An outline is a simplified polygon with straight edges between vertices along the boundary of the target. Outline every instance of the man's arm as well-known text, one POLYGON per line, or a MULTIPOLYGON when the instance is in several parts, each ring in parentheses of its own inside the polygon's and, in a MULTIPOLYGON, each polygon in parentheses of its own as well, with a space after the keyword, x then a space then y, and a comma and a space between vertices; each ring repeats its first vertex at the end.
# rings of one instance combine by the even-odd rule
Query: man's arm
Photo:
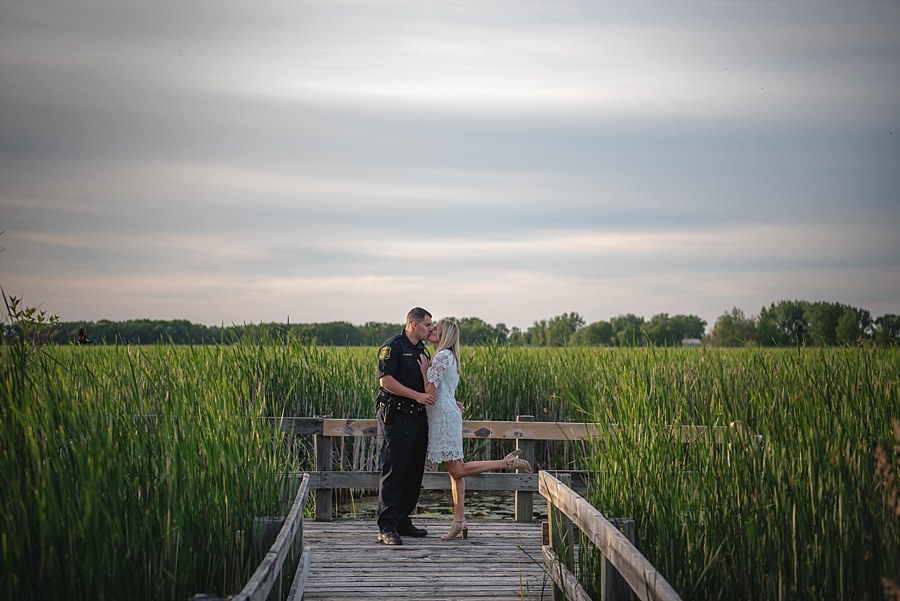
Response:
POLYGON ((381 387, 390 393, 412 399, 421 404, 426 405, 434 404, 434 395, 416 391, 398 382, 393 376, 385 375, 379 379, 381 387))

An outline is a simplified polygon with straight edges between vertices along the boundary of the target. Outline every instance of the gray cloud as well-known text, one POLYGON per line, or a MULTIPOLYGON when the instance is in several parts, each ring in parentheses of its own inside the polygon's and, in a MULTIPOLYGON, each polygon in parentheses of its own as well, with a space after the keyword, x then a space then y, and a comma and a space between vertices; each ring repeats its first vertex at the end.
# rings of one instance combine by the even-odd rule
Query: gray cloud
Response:
POLYGON ((679 3, 516 3, 318 2, 256 4, 59 2, 0 2, 0 228, 4 231, 0 273, 4 286, 69 318, 182 317, 204 322, 273 320, 395 320, 398 298, 432 298, 443 314, 472 315, 519 326, 572 309, 597 320, 622 312, 695 312, 710 321, 736 304, 751 312, 776 299, 794 297, 849 302, 879 313, 900 311, 900 246, 892 234, 900 224, 896 167, 900 158, 900 45, 893 30, 900 8, 891 2, 679 3))

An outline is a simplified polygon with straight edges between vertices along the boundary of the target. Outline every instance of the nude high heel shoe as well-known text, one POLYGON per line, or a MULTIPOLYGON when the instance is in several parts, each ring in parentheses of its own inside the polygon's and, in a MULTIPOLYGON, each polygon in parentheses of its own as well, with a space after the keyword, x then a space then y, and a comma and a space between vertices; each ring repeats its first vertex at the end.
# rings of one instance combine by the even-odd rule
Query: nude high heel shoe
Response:
POLYGON ((461 534, 463 539, 467 539, 468 533, 468 528, 466 520, 464 518, 460 520, 454 520, 453 524, 449 532, 445 535, 441 537, 441 541, 448 541, 452 540, 461 534))
POLYGON ((504 460, 506 463, 506 470, 513 470, 520 469, 530 473, 533 471, 531 465, 525 460, 520 458, 521 450, 518 449, 505 456, 504 460))

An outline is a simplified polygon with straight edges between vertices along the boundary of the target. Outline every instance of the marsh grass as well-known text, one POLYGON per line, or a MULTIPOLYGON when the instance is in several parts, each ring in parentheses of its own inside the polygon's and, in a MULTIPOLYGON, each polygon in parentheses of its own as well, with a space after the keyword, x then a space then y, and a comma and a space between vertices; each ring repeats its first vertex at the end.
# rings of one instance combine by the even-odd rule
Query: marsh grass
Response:
MULTIPOLYGON (((591 442, 537 444, 538 469, 588 469, 596 474, 589 498, 605 515, 635 519, 638 546, 687 599, 880 598, 882 577, 899 581, 900 533, 880 485, 874 451, 880 441, 896 474, 897 457, 891 454, 891 420, 900 410, 900 352, 885 349, 765 350, 463 348, 463 375, 458 393, 468 420, 514 420, 517 415, 534 415, 538 421, 585 421, 620 424, 621 437, 591 442), (723 444, 710 436, 687 445, 675 441, 662 426, 672 424, 725 425, 740 422, 723 444)), ((236 592, 252 573, 250 533, 253 516, 283 514, 280 496, 286 471, 312 468, 309 439, 299 439, 289 448, 261 417, 328 415, 341 418, 371 418, 374 414, 376 348, 313 347, 287 339, 205 347, 157 346, 49 347, 22 355, 15 346, 0 347, 4 378, 0 416, 0 593, 4 598, 185 599, 200 591, 223 595, 236 592)), ((376 469, 375 440, 348 436, 334 445, 339 469, 376 469)), ((465 441, 469 458, 496 457, 512 449, 512 441, 465 441)), ((581 572, 589 580, 595 559, 585 554, 581 572)))
POLYGON ((0 476, 2 596, 9 599, 183 599, 204 591, 222 594, 237 592, 255 567, 249 564, 251 518, 279 514, 279 489, 290 460, 281 444, 274 441, 266 424, 250 417, 262 410, 265 400, 258 396, 256 406, 240 406, 240 391, 222 368, 227 348, 113 347, 49 349, 36 354, 26 365, 16 363, 11 346, 1 349, 6 378, 2 401, 0 476), (18 386, 13 374, 25 370, 18 386))
POLYGON ((874 452, 880 441, 890 441, 892 419, 900 409, 900 356, 896 351, 871 349, 694 352, 678 349, 647 349, 607 355, 609 368, 596 371, 598 395, 592 405, 596 421, 618 421, 625 434, 617 440, 598 441, 587 454, 586 464, 600 476, 590 495, 593 504, 607 515, 636 519, 638 546, 686 599, 881 599, 881 577, 900 574, 900 534, 880 491, 874 452), (724 443, 709 435, 692 444, 681 444, 665 433, 661 424, 729 425, 735 421, 746 427, 727 430, 724 443))

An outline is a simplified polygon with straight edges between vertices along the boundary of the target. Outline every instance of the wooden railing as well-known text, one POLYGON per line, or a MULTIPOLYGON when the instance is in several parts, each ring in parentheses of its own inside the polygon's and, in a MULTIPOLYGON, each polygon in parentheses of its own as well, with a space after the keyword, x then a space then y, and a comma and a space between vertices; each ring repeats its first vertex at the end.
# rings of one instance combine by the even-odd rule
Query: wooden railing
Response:
MULTIPOLYGON (((285 417, 272 419, 274 427, 289 436, 313 435, 316 471, 310 473, 310 488, 315 490, 315 520, 330 521, 333 515, 332 491, 336 489, 378 489, 379 473, 374 471, 336 471, 332 469, 334 465, 333 440, 340 437, 373 437, 377 435, 376 419, 336 419, 316 417, 285 417)), ((559 422, 536 422, 532 416, 518 416, 516 421, 463 421, 463 438, 514 440, 522 458, 535 465, 535 441, 616 440, 621 434, 621 426, 614 424, 559 422)), ((533 496, 538 490, 537 474, 517 473, 486 473, 466 478, 466 490, 515 492, 515 520, 523 524, 533 520, 533 496)), ((719 442, 725 441, 725 427, 678 425, 665 427, 670 435, 685 443, 690 443, 710 434, 719 442)), ((447 472, 426 472, 423 481, 423 488, 430 490, 449 490, 451 485, 447 472)), ((740 428, 740 424, 733 424, 730 428, 740 428)))
MULTIPOLYGON (((310 479, 308 474, 304 474, 300 481, 298 489, 289 512, 271 546, 265 554, 254 573, 239 594, 228 598, 234 601, 279 601, 284 598, 282 587, 285 563, 293 550, 302 549, 286 601, 299 601, 302 597, 309 569, 310 555, 309 547, 303 547, 303 516, 309 489, 310 479)), ((194 595, 194 601, 223 601, 217 597, 204 594, 194 595)))
POLYGON ((235 597, 233 601, 264 601, 268 599, 281 599, 282 574, 284 563, 291 548, 298 548, 302 550, 287 601, 301 600, 309 567, 310 553, 309 548, 303 546, 303 516, 310 484, 309 476, 305 474, 302 478, 291 509, 274 543, 243 590, 235 597))
MULTIPOLYGON (((320 522, 333 520, 332 492, 336 489, 378 489, 380 473, 375 471, 334 471, 333 440, 345 436, 361 437, 378 435, 376 419, 287 418, 277 419, 277 425, 284 434, 292 436, 313 435, 316 471, 309 473, 310 488, 315 491, 315 519, 320 522)), ((574 436, 568 427, 579 425, 551 422, 534 422, 532 416, 519 416, 517 422, 499 421, 464 421, 463 438, 502 439, 515 440, 522 457, 533 465, 535 457, 534 442, 538 440, 569 440, 584 437, 574 436)), ((537 475, 522 472, 512 473, 486 473, 466 478, 466 489, 472 491, 502 491, 515 492, 515 521, 523 523, 533 520, 533 496, 537 491, 537 475)), ((423 479, 423 488, 430 490, 449 490, 451 486, 447 472, 426 472, 423 479)))
MULTIPOLYGON (((612 522, 629 524, 630 520, 609 520, 574 491, 550 473, 541 470, 538 474, 520 473, 486 473, 466 478, 466 490, 515 491, 515 514, 517 522, 532 522, 533 494, 538 492, 547 499, 549 527, 544 552, 545 567, 554 584, 554 599, 589 599, 574 574, 574 527, 579 528, 603 556, 601 600, 612 601, 622 598, 622 582, 642 600, 680 601, 678 594, 612 522)), ((372 437, 378 435, 375 419, 345 419, 285 417, 271 419, 275 429, 288 436, 313 435, 316 471, 303 473, 291 508, 277 536, 248 583, 234 601, 259 601, 281 599, 284 565, 292 549, 302 549, 287 600, 301 600, 309 569, 310 551, 303 544, 303 514, 309 490, 315 490, 317 521, 330 521, 332 517, 332 492, 336 489, 377 489, 380 473, 373 471, 333 471, 333 440, 339 436, 372 437)), ((621 426, 614 424, 555 422, 535 422, 533 416, 519 416, 516 421, 463 421, 463 438, 514 440, 524 459, 534 465, 535 441, 614 440, 621 435, 621 426)), ((683 425, 665 427, 669 434, 684 443, 690 443, 710 434, 718 444, 726 441, 726 429, 741 429, 741 423, 726 427, 711 427, 683 425)), ((446 490, 451 486, 446 472, 426 472, 422 483, 425 489, 446 490)), ((206 595, 195 595, 195 601, 217 599, 206 595)), ((555 472, 563 478, 571 479, 565 472, 555 472)))
POLYGON ((601 601, 618 601, 631 596, 617 581, 624 580, 628 587, 641 601, 682 601, 675 590, 624 534, 609 520, 583 498, 550 473, 542 470, 539 474, 539 493, 547 499, 549 531, 543 549, 545 570, 553 582, 553 600, 591 601, 573 572, 575 568, 574 550, 575 530, 576 526, 602 555, 600 580, 601 588, 601 601))

